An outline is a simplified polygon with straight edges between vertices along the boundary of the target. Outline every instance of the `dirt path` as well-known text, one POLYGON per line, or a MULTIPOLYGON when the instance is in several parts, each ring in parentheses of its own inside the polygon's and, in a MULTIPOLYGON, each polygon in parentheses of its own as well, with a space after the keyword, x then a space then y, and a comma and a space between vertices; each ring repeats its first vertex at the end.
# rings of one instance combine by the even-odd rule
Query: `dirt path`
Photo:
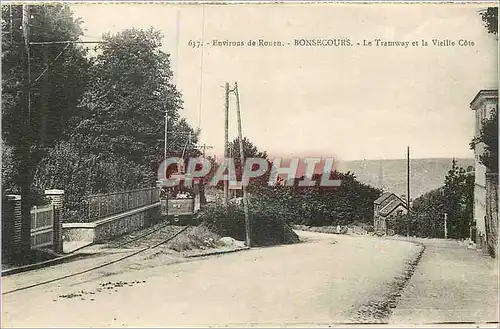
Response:
POLYGON ((421 259, 405 289, 397 306, 390 319, 390 323, 395 324, 476 323, 498 322, 498 263, 489 257, 480 255, 477 251, 467 249, 456 242, 434 239, 422 239, 418 241, 424 244, 426 248, 421 259))

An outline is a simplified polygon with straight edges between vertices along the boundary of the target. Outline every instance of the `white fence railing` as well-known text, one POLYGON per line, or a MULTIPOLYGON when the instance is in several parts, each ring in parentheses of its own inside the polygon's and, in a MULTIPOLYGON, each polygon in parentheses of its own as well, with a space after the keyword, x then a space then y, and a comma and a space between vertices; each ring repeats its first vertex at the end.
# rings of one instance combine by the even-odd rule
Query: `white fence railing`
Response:
POLYGON ((53 232, 54 220, 54 208, 51 204, 46 206, 38 207, 34 206, 31 212, 31 247, 36 248, 48 246, 53 244, 53 240, 54 236, 53 232))

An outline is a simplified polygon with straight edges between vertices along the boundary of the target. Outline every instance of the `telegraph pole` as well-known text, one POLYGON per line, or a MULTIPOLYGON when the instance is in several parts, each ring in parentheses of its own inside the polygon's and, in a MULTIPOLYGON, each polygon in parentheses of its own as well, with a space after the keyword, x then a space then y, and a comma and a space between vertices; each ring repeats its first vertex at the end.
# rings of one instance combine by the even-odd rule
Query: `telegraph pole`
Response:
MULTIPOLYGON (((204 191, 204 184, 201 183, 200 186, 200 204, 202 204, 202 205, 206 204, 206 197, 204 191)), ((203 145, 195 146, 195 147, 204 149, 203 150, 203 159, 206 159, 206 149, 211 149, 214 147, 210 145, 206 145, 205 142, 203 145)))
POLYGON ((447 218, 448 214, 446 212, 444 215, 444 236, 446 240, 447 238, 448 233, 447 230, 447 218))
MULTIPOLYGON (((176 45, 175 66, 175 72, 173 72, 173 82, 174 88, 175 88, 177 84, 178 66, 178 60, 179 62, 178 56, 179 32, 180 12, 178 9, 176 17, 176 45)), ((164 138, 164 160, 168 159, 167 158, 168 133, 168 113, 167 109, 165 109, 164 138)))
MULTIPOLYGON (((29 257, 31 250, 31 210, 33 202, 31 188, 35 162, 31 149, 34 145, 34 137, 31 129, 33 124, 31 109, 31 92, 32 86, 38 82, 71 44, 96 43, 107 43, 105 42, 91 42, 70 40, 60 41, 30 42, 30 24, 31 14, 29 5, 22 5, 21 13, 21 19, 22 37, 25 49, 21 52, 22 80, 22 91, 20 101, 20 109, 21 117, 23 121, 20 127, 19 147, 17 151, 17 158, 20 160, 19 171, 21 177, 20 181, 21 199, 21 246, 17 253, 21 261, 25 257, 29 257), (34 45, 46 46, 55 44, 66 44, 66 46, 49 64, 46 57, 46 67, 36 78, 32 80, 31 73, 31 46, 34 45)), ((44 136, 42 135, 40 140, 43 144, 44 136)), ((44 93, 48 90, 44 89, 44 93)))
POLYGON ((29 256, 31 249, 31 204, 32 204, 30 187, 32 172, 30 165, 32 159, 30 150, 32 142, 31 121, 31 112, 30 81, 31 77, 30 62, 29 24, 30 16, 29 7, 26 5, 22 5, 22 23, 23 39, 25 48, 21 55, 23 76, 21 106, 21 116, 24 121, 21 125, 24 129, 20 139, 19 157, 20 161, 21 191, 21 244, 19 254, 20 259, 29 256))
POLYGON ((10 25, 10 40, 11 46, 13 43, 13 20, 12 5, 9 5, 9 9, 10 25))
POLYGON ((410 233, 410 218, 411 214, 410 199, 410 148, 408 145, 407 150, 407 215, 407 237, 409 237, 410 233))
POLYGON ((167 158, 167 152, 168 134, 168 113, 166 109, 165 111, 165 119, 164 136, 164 160, 168 159, 167 158))
MULTIPOLYGON (((229 123, 229 84, 227 81, 225 84, 225 128, 224 151, 224 161, 228 161, 227 160, 229 156, 229 123)), ((224 180, 224 205, 227 209, 228 203, 228 196, 229 198, 228 191, 228 180, 224 180)))
MULTIPOLYGON (((239 98, 239 94, 237 82, 235 82, 235 89, 234 89, 236 97, 237 116, 238 124, 238 130, 240 157, 240 164, 243 169, 245 161, 242 132, 241 115, 239 98)), ((246 186, 245 182, 243 180, 244 178, 242 177, 243 202, 245 218, 246 246, 251 248, 251 225, 249 216, 248 201, 246 186)))
MULTIPOLYGON (((229 189, 228 192, 229 196, 228 197, 229 200, 234 199, 237 197, 236 189, 232 188, 234 189, 229 189)), ((235 146, 231 145, 232 147, 229 148, 229 157, 230 159, 234 159, 234 147, 235 146)))

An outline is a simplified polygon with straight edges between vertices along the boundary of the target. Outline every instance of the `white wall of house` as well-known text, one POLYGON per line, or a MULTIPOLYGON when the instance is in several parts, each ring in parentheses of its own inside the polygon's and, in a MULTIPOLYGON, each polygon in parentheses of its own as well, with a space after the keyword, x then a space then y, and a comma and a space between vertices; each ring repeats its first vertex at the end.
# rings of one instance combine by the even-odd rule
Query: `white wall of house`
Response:
MULTIPOLYGON (((475 157, 475 176, 474 199, 474 218, 476 222, 477 233, 481 235, 485 235, 485 221, 484 219, 486 215, 486 167, 480 163, 479 157, 484 151, 484 143, 479 143, 475 145, 474 153, 475 157)), ((498 101, 498 91, 494 90, 483 90, 479 92, 470 105, 471 109, 475 111, 475 137, 479 136, 483 121, 491 116, 492 112, 496 110, 498 101)))

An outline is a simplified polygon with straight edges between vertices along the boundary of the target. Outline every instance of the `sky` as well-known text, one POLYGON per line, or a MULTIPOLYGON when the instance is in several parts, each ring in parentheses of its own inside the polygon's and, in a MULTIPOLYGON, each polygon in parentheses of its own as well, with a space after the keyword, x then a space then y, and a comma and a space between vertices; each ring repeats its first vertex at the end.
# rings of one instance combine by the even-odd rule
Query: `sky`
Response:
MULTIPOLYGON (((83 18, 85 31, 84 41, 97 41, 103 33, 115 33, 131 27, 146 29, 152 27, 164 33, 162 50, 172 54, 172 65, 176 83, 183 96, 184 108, 181 113, 192 126, 201 128, 200 142, 215 147, 206 153, 222 156, 224 141, 224 83, 237 81, 239 87, 243 133, 260 149, 273 156, 310 156, 333 157, 340 161, 370 159, 396 159, 405 157, 407 144, 411 147, 411 155, 415 158, 473 157, 469 144, 474 132, 474 114, 468 105, 480 89, 498 89, 498 51, 495 37, 487 32, 479 15, 479 10, 486 8, 487 4, 228 4, 223 5, 127 4, 71 4, 75 16, 83 18), (294 47, 294 39, 349 39, 353 46, 337 47, 294 47), (283 47, 219 47, 211 45, 214 40, 246 42, 260 39, 282 41, 283 47), (363 46, 364 40, 372 42, 376 39, 392 41, 419 41, 419 47, 363 46), (432 39, 455 41, 455 46, 433 46, 432 39), (203 40, 203 49, 189 46, 190 41, 203 40), (475 46, 457 46, 458 40, 472 41, 475 46), (422 38, 428 42, 428 47, 421 46, 422 38)), ((237 138, 236 101, 230 96, 230 139, 237 138)))

